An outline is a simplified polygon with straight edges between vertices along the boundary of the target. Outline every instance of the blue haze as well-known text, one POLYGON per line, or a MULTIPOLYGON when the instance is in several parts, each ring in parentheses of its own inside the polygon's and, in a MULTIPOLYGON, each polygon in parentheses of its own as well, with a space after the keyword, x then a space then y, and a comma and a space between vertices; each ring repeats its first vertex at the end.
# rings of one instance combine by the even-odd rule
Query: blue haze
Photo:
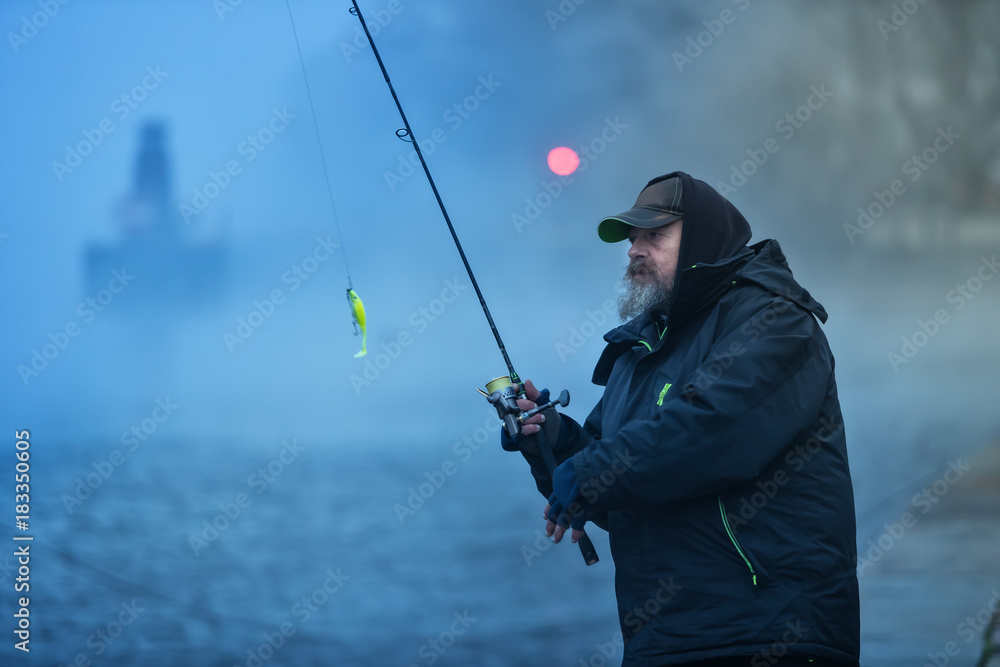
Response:
MULTIPOLYGON (((440 664, 579 664, 618 628, 607 537, 595 535, 602 563, 586 569, 572 547, 561 544, 526 564, 522 546, 535 544, 542 506, 522 460, 497 448, 490 410, 474 389, 506 370, 426 181, 419 172, 390 184, 409 148, 393 135, 401 123, 369 47, 353 48, 357 25, 344 3, 292 0, 337 213, 334 223, 299 60, 284 2, 243 2, 220 16, 210 0, 163 3, 69 2, 24 44, 9 39, 40 6, 19 0, 0 6, 3 140, 0 158, 0 390, 3 479, 12 465, 13 430, 31 430, 35 630, 30 658, 11 649, 12 578, 0 557, 3 664, 71 665, 77 654, 106 665, 238 665, 286 620, 297 630, 265 665, 429 664, 419 648, 466 610, 477 619, 440 658, 440 664), (193 288, 158 297, 154 284, 194 259, 155 235, 129 231, 142 131, 151 122, 164 127, 173 244, 223 249, 216 291, 193 288), (101 286, 88 278, 87 252, 137 238, 153 251, 121 255, 134 280, 89 322, 78 307, 101 286), (145 610, 100 657, 86 640, 134 598, 145 610), (346 259, 368 314, 368 356, 361 360, 345 300, 346 259), (115 128, 62 181, 51 166, 106 118, 115 128), (243 492, 252 501, 218 538, 199 550, 190 539, 243 492), (178 210, 233 160, 241 170, 186 224, 178 210), (291 610, 339 568, 350 578, 305 622, 291 610), (293 291, 285 276, 329 236, 342 246, 293 291), (456 469, 412 517, 394 508, 448 463, 456 469), (305 449, 259 492, 247 479, 295 440, 305 449), (250 162, 239 146, 267 125, 276 110, 295 115, 250 162), (225 339, 275 289, 285 298, 246 340, 225 339), (111 105, 147 77, 149 67, 167 74, 124 119, 111 105), (66 499, 118 449, 125 460, 86 499, 66 499), (80 329, 35 375, 23 369, 72 320, 80 329), (167 398, 178 406, 164 421, 150 420, 167 398)), ((647 179, 679 168, 714 184, 776 132, 775 124, 825 82, 835 95, 730 197, 754 227, 754 241, 778 237, 800 282, 826 305, 854 471, 861 545, 908 506, 913 490, 998 437, 995 403, 1000 283, 989 283, 959 311, 946 296, 997 250, 996 238, 946 248, 932 240, 910 245, 878 240, 887 219, 851 244, 842 227, 900 172, 898 155, 922 149, 935 134, 932 122, 916 143, 891 133, 900 116, 887 101, 889 80, 851 65, 855 49, 887 50, 873 21, 852 34, 850 17, 820 3, 683 2, 579 5, 565 20, 550 25, 557 3, 401 2, 375 39, 418 138, 443 137, 426 158, 520 375, 574 394, 568 413, 582 421, 601 394, 589 381, 604 331, 618 322, 604 310, 626 263, 625 247, 601 245, 594 230, 601 215, 627 209, 647 179), (555 178, 544 163, 548 149, 588 145, 615 121, 625 129, 532 220, 521 216, 555 178), (894 370, 886 357, 940 308, 952 317, 914 358, 894 370), (736 19, 679 72, 673 55, 727 8, 736 19), (449 110, 473 96, 482 78, 500 83, 460 124, 449 110), (873 134, 884 138, 866 154, 857 151, 873 134)), ((893 211, 902 219, 920 210, 917 184, 893 211)), ((944 155, 934 174, 957 172, 963 158, 944 155)), ((967 144, 990 125, 960 126, 967 144)), ((959 221, 968 211, 944 201, 944 214, 959 221)), ((370 24, 387 4, 362 5, 370 24)))

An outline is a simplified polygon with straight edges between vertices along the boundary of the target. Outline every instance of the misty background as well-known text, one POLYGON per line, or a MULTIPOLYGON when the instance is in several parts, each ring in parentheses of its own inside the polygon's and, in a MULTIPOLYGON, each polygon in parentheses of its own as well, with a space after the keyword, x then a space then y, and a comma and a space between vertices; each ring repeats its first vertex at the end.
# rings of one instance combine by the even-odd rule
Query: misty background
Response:
MULTIPOLYGON (((560 544, 532 559, 543 505, 521 459, 498 448, 495 413, 474 389, 507 372, 429 186, 395 132, 403 124, 349 3, 290 1, 337 213, 334 217, 288 9, 283 1, 137 3, 14 1, 2 4, 0 199, 0 384, 6 470, 13 468, 14 430, 31 432, 34 632, 30 657, 0 645, 5 664, 178 664, 432 664, 584 664, 618 629, 607 535, 592 530, 603 562, 585 569, 573 547, 560 544), (368 317, 367 356, 361 359, 345 297, 347 266, 368 317), (305 619, 293 609, 339 570, 349 578, 305 619), (114 642, 93 639, 133 599, 144 609, 114 642), (205 528, 243 493, 252 501, 209 542, 205 528), (428 648, 464 611, 476 618, 444 652, 428 648), (295 630, 266 660, 259 648, 285 621, 295 630), (426 482, 435 488, 422 504, 410 498, 426 482)), ((999 290, 994 258, 1000 244, 1000 7, 993 2, 770 2, 754 1, 426 3, 396 0, 360 5, 515 366, 522 377, 573 395, 567 413, 582 422, 602 393, 589 382, 606 331, 618 323, 612 308, 627 248, 598 241, 595 224, 604 215, 628 209, 647 180, 679 168, 717 187, 746 215, 757 240, 778 238, 798 281, 826 306, 855 484, 860 549, 906 508, 919 488, 997 441, 999 290), (546 154, 559 145, 590 155, 568 183, 547 169, 546 154)), ((863 605, 863 664, 885 664, 897 647, 863 605)), ((947 640, 962 617, 943 614, 918 656, 947 640)), ((8 564, 1 568, 3 616, 15 609, 8 564)), ((863 575, 861 595, 882 595, 863 575)), ((988 587, 968 593, 980 606, 988 587)))

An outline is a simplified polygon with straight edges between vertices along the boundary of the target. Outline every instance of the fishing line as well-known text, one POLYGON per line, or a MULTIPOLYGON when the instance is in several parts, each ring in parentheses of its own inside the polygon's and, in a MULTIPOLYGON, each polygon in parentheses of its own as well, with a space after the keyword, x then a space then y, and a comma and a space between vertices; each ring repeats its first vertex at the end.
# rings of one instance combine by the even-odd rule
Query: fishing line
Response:
POLYGON ((316 138, 322 162, 325 183, 331 207, 334 224, 336 228, 348 282, 347 293, 347 299, 354 323, 355 335, 359 333, 363 336, 362 349, 355 357, 365 356, 366 352, 366 319, 364 307, 358 295, 353 289, 353 283, 351 278, 344 239, 339 223, 327 163, 319 129, 317 117, 295 23, 290 4, 290 0, 285 0, 305 86, 316 138))
POLYGON ((356 0, 352 0, 353 7, 348 11, 359 19, 373 51, 405 127, 396 131, 396 136, 412 145, 418 157, 444 218, 478 298, 509 372, 510 382, 521 383, 520 379, 513 367, 497 328, 465 254, 462 246, 423 155, 419 145, 414 136, 389 76, 358 6, 356 0))
POLYGON ((326 187, 333 215, 333 220, 337 231, 350 289, 352 284, 343 236, 339 226, 339 222, 336 211, 336 207, 330 183, 330 178, 320 133, 315 109, 297 32, 289 0, 285 1, 288 12, 291 26, 296 45, 297 53, 307 93, 314 129, 323 167, 326 187))

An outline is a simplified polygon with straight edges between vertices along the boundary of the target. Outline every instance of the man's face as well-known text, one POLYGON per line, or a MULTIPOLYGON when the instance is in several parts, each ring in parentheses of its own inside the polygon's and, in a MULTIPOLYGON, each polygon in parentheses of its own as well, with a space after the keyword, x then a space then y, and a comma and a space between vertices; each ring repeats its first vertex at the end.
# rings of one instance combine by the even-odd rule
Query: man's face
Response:
POLYGON ((630 261, 629 270, 636 282, 642 284, 658 279, 662 282, 672 281, 676 271, 680 245, 683 220, 678 220, 674 223, 651 229, 632 228, 628 239, 631 245, 628 254, 630 261))
POLYGON ((622 320, 629 319, 652 307, 668 301, 673 288, 679 253, 683 219, 670 224, 650 229, 632 228, 629 237, 630 247, 628 254, 630 261, 623 280, 625 289, 619 300, 619 314, 622 320))

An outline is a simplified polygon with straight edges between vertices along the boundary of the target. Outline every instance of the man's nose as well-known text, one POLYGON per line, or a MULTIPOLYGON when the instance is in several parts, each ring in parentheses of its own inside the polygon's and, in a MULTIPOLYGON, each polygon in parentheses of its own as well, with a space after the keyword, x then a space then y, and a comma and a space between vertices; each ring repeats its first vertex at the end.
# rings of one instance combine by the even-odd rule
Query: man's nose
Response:
POLYGON ((633 260, 645 257, 647 253, 645 246, 641 239, 636 239, 632 244, 628 251, 628 257, 633 260))

